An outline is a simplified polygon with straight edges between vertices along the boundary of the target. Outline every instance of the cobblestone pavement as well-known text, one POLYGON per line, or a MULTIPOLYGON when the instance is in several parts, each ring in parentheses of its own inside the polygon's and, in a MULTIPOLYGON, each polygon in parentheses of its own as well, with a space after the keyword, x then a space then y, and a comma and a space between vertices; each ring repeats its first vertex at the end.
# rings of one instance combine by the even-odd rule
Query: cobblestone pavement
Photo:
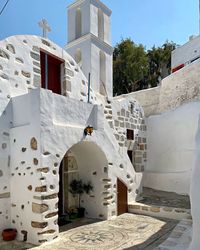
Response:
POLYGON ((180 195, 172 192, 168 192, 157 190, 156 190, 149 188, 145 188, 144 186, 142 196, 143 198, 139 201, 144 204, 149 205, 162 206, 178 208, 181 209, 181 208, 186 209, 190 209, 190 200, 188 195, 180 195))
MULTIPOLYGON (((131 250, 137 250, 141 249, 152 250, 163 242, 178 223, 177 221, 165 219, 155 218, 139 215, 129 214, 125 214, 120 216, 113 220, 103 221, 70 229, 66 231, 60 233, 58 238, 52 242, 43 244, 42 246, 31 249, 34 250, 95 250, 99 249, 104 250, 118 250, 122 249, 131 250)), ((24 244, 23 248, 2 248, 0 243, 0 250, 20 250, 28 249, 24 244)))

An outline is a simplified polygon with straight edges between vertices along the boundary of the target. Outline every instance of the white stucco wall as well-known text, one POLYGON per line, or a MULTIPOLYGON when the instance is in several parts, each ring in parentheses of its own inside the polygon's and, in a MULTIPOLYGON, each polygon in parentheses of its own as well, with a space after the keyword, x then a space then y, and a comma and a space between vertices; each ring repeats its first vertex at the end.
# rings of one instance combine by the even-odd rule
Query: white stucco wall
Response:
POLYGON ((10 131, 11 159, 11 180, 10 178, 11 186, 11 226, 18 229, 18 239, 23 241, 23 232, 27 232, 27 242, 35 242, 38 236, 38 230, 32 227, 31 221, 41 221, 41 214, 35 214, 32 209, 33 203, 37 203, 37 199, 38 193, 36 188, 41 186, 40 173, 35 169, 37 168, 33 160, 34 158, 38 160, 38 164, 40 164, 40 119, 39 110, 40 102, 37 91, 30 94, 19 96, 13 99, 12 98, 13 114, 13 126, 10 131), (30 142, 33 137, 38 141, 37 146, 39 150, 34 150, 30 148, 30 142))
POLYGON ((130 93, 119 96, 114 97, 114 100, 119 100, 122 98, 133 98, 137 100, 143 108, 145 116, 147 117, 153 114, 156 114, 159 103, 160 94, 160 90, 161 86, 153 88, 130 93))
POLYGON ((67 51, 74 59, 77 49, 81 49, 82 59, 82 69, 87 79, 90 72, 91 76, 91 85, 94 91, 102 94, 100 90, 102 87, 100 76, 100 52, 104 53, 105 57, 105 76, 105 83, 104 81, 105 88, 103 86, 103 92, 106 92, 105 95, 109 97, 113 96, 112 66, 112 55, 113 51, 111 45, 111 22, 110 20, 111 12, 104 4, 99 1, 94 0, 92 1, 78 1, 68 7, 68 43, 66 46, 67 51), (76 11, 80 9, 81 10, 82 16, 82 35, 78 38, 75 37, 75 31, 76 27, 74 25, 76 15, 76 11), (103 38, 99 37, 98 10, 102 10, 103 24, 103 38), (106 91, 104 89, 106 88, 106 91))
POLYGON ((189 194, 191 173, 194 162, 196 152, 195 139, 200 111, 200 102, 190 102, 192 103, 185 104, 173 111, 169 111, 160 115, 151 116, 147 120, 148 131, 147 134, 148 149, 147 154, 148 157, 147 164, 143 179, 144 186, 167 191, 172 191, 184 194, 189 194))
POLYGON ((0 142, 1 140, 0 147, 0 231, 6 227, 9 227, 11 224, 11 209, 10 190, 10 175, 11 177, 10 160, 11 156, 10 155, 10 128, 12 125, 12 107, 11 102, 9 102, 2 113, 0 117, 0 142))
POLYGON ((200 174, 200 169, 199 165, 200 159, 200 118, 198 121, 198 126, 195 140, 196 150, 195 160, 193 168, 191 183, 191 190, 190 194, 191 200, 191 209, 193 222, 192 237, 192 241, 190 245, 189 250, 198 250, 200 245, 200 236, 199 238, 200 225, 199 220, 200 222, 200 214, 199 210, 200 198, 199 194, 200 184, 199 178, 200 174))

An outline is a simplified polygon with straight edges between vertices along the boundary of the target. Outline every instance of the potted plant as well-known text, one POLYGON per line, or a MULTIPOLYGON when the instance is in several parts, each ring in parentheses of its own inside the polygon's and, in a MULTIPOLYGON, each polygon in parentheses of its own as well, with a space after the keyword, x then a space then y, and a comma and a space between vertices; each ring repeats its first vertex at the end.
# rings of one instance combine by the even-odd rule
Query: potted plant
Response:
POLYGON ((76 219, 78 216, 78 209, 77 208, 72 206, 73 207, 70 207, 67 211, 68 215, 70 220, 76 219))
POLYGON ((81 207, 81 195, 85 192, 86 194, 90 194, 89 193, 93 188, 90 182, 89 182, 86 184, 83 183, 82 180, 77 180, 75 179, 71 181, 69 191, 74 197, 77 196, 78 196, 78 209, 77 207, 78 212, 78 216, 79 218, 84 217, 85 212, 85 208, 81 207))
POLYGON ((15 239, 17 234, 17 230, 16 229, 8 228, 9 229, 4 229, 2 232, 2 236, 4 241, 11 241, 15 239))
POLYGON ((78 196, 78 209, 77 207, 78 213, 78 217, 81 218, 79 217, 84 217, 85 209, 86 208, 81 207, 81 203, 80 205, 81 199, 81 195, 84 193, 83 184, 81 180, 77 180, 75 179, 71 181, 69 191, 74 197, 77 196, 78 196))

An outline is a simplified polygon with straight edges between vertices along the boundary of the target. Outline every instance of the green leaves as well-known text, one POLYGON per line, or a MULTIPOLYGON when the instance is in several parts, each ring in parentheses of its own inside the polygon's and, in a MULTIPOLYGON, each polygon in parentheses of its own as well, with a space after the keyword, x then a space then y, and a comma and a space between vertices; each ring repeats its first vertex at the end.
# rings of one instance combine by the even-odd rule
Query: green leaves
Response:
POLYGON ((156 48, 155 46, 150 50, 146 52, 144 46, 140 44, 138 45, 133 42, 129 37, 128 39, 123 40, 114 48, 113 59, 113 73, 114 71, 113 79, 113 83, 114 95, 126 94, 130 92, 139 90, 150 87, 154 87, 158 85, 160 79, 162 79, 170 74, 171 68, 171 51, 175 49, 176 45, 172 41, 170 44, 167 40, 161 47, 156 48))

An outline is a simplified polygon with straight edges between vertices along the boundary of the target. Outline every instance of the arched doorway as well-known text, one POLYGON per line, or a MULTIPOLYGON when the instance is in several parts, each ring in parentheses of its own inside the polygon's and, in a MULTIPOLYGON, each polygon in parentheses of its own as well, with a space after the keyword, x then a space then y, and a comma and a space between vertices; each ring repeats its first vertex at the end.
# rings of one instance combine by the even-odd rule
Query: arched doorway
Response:
POLYGON ((107 177, 107 173, 105 170, 105 168, 108 164, 106 157, 102 150, 93 142, 80 142, 70 148, 66 153, 60 165, 59 200, 59 216, 64 216, 68 214, 70 209, 78 207, 78 197, 71 194, 69 190, 70 188, 70 183, 74 180, 81 180, 84 184, 91 183, 93 190, 88 194, 85 193, 81 195, 80 206, 85 208, 85 216, 89 218, 99 218, 101 215, 106 214, 107 208, 103 205, 102 194, 102 179, 107 177))

